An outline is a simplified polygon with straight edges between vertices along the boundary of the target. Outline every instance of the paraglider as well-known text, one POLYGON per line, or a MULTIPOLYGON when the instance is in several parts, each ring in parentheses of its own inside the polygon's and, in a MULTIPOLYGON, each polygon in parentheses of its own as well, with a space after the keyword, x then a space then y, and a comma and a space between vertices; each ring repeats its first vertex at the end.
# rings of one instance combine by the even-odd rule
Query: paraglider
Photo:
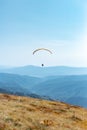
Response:
MULTIPOLYGON (((52 54, 52 51, 46 48, 39 48, 33 51, 33 56, 36 52, 41 51, 43 50, 44 51, 50 52, 48 53, 52 54)), ((44 65, 45 64, 41 64, 42 68, 44 65)))

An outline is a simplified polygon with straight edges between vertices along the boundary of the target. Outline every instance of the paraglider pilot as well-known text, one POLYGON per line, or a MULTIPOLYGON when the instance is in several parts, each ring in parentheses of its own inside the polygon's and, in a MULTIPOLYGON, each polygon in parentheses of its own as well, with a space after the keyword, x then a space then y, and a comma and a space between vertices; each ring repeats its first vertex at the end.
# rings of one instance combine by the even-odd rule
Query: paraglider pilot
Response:
POLYGON ((45 64, 42 64, 42 68, 44 65, 45 64))

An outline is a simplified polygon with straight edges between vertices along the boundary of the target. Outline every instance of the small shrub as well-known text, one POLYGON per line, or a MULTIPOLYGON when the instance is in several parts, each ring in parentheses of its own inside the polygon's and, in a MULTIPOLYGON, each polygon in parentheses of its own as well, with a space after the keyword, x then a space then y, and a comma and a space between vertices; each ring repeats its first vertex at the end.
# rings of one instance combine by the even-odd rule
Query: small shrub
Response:
POLYGON ((77 121, 83 121, 81 119, 73 115, 71 118, 72 120, 77 121))

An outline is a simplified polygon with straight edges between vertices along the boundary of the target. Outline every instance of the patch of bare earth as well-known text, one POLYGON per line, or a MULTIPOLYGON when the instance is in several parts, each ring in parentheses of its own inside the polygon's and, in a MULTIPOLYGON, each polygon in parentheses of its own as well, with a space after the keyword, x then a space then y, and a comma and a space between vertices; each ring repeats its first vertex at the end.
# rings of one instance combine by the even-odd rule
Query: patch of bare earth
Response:
POLYGON ((69 105, 61 102, 52 101, 48 101, 44 100, 31 98, 25 97, 16 96, 4 94, 0 94, 0 130, 87 130, 87 109, 86 109, 76 106, 69 105))

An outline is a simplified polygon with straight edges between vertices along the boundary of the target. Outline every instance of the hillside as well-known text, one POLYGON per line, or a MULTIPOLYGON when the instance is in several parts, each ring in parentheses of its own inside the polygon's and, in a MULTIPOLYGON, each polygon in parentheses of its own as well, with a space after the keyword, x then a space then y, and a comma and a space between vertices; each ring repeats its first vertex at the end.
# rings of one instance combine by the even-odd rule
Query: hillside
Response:
POLYGON ((45 100, 30 98, 25 97, 15 96, 4 94, 0 94, 0 130, 87 130, 87 109, 81 108, 77 106, 73 106, 66 104, 62 102, 47 101, 45 100))

